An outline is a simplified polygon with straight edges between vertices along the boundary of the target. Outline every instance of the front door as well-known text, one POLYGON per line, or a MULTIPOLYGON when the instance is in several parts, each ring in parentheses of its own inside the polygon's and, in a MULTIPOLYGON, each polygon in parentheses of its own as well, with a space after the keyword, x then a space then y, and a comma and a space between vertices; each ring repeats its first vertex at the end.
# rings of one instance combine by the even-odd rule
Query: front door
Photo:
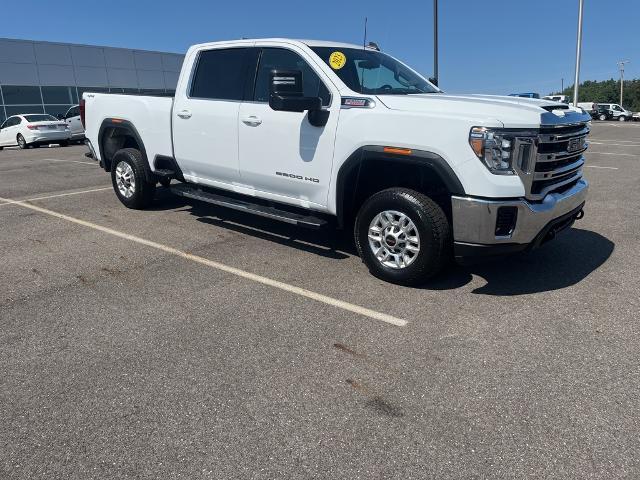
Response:
POLYGON ((175 158, 185 177, 194 181, 220 186, 233 183, 239 179, 238 158, 238 116, 240 103, 243 98, 249 58, 252 52, 250 48, 238 47, 236 48, 220 48, 201 51, 195 61, 191 84, 176 93, 173 109, 173 133, 175 158))
POLYGON ((286 48, 267 47, 262 49, 257 72, 253 99, 242 103, 239 111, 240 176, 242 185, 258 191, 264 191, 278 200, 298 205, 323 207, 327 206, 327 198, 331 175, 334 143, 340 107, 340 98, 337 90, 320 70, 316 71, 304 57, 304 52, 286 48), (272 69, 301 70, 303 75, 304 95, 321 97, 323 106, 330 111, 328 122, 324 127, 313 127, 307 119, 308 112, 294 112, 274 111, 269 106, 269 77, 272 69))

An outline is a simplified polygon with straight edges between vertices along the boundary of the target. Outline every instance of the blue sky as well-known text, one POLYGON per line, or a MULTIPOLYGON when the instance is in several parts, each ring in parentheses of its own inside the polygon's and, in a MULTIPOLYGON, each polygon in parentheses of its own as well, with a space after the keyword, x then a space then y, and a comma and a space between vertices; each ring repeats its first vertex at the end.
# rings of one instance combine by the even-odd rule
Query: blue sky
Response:
MULTIPOLYGON (((30 8, 28 16, 13 17, 13 22, 2 22, 1 37, 80 43, 177 52, 184 52, 193 43, 245 37, 276 36, 333 40, 362 43, 364 16, 368 17, 369 39, 378 43, 383 50, 401 59, 427 76, 432 74, 432 0, 416 2, 343 0, 302 1, 298 0, 252 1, 183 0, 179 2, 140 0, 111 0, 107 2, 66 0, 41 8, 30 8)), ((562 77, 566 85, 573 83, 578 0, 440 0, 440 85, 446 92, 468 92, 506 94, 514 92, 535 91, 545 94, 560 89, 562 77)), ((618 78, 617 61, 623 59, 632 61, 626 67, 625 78, 640 78, 640 0, 585 0, 584 32, 581 80, 618 78)))

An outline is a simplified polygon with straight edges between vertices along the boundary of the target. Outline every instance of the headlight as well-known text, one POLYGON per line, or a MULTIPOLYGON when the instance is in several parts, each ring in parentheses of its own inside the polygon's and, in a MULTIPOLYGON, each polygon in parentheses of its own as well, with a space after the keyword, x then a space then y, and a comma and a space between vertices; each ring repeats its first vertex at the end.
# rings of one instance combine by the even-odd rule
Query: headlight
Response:
POLYGON ((490 171, 491 173, 501 175, 514 175, 513 164, 513 137, 507 135, 499 129, 491 129, 484 127, 473 127, 470 132, 469 137, 469 142, 474 152, 490 171))

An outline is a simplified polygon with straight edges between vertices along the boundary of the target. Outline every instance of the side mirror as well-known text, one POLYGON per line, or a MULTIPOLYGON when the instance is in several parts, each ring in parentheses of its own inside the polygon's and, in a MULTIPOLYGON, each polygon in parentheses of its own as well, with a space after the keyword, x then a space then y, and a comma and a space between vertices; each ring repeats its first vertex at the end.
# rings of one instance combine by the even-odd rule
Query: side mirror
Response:
POLYGON ((276 111, 302 112, 308 111, 308 119, 311 125, 319 127, 326 125, 329 114, 329 110, 322 110, 322 101, 320 97, 305 97, 303 93, 303 85, 302 72, 298 70, 274 70, 270 71, 270 91, 269 104, 272 109, 276 111))
POLYGON ((270 90, 269 105, 274 110, 279 111, 302 112, 308 110, 319 110, 321 107, 321 99, 318 97, 306 97, 303 95, 302 72, 297 70, 272 70, 270 74, 270 90))

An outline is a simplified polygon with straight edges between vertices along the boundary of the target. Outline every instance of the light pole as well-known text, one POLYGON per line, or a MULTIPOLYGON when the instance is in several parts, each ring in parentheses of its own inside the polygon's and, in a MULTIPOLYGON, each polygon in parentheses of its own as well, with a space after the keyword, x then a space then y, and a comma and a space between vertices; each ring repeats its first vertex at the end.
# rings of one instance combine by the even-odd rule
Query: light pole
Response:
POLYGON ((619 101, 620 106, 624 108, 623 105, 623 97, 624 75, 624 68, 625 64, 629 63, 629 60, 622 60, 624 61, 619 61, 618 64, 620 72, 620 103, 619 101))
POLYGON ((584 0, 579 0, 578 25, 576 53, 575 76, 574 82, 574 86, 573 105, 577 107, 578 99, 579 80, 580 64, 581 54, 582 32, 583 10, 584 0))
POLYGON ((434 70, 433 77, 435 85, 438 86, 439 79, 438 64, 438 0, 433 0, 433 11, 434 49, 434 70))

